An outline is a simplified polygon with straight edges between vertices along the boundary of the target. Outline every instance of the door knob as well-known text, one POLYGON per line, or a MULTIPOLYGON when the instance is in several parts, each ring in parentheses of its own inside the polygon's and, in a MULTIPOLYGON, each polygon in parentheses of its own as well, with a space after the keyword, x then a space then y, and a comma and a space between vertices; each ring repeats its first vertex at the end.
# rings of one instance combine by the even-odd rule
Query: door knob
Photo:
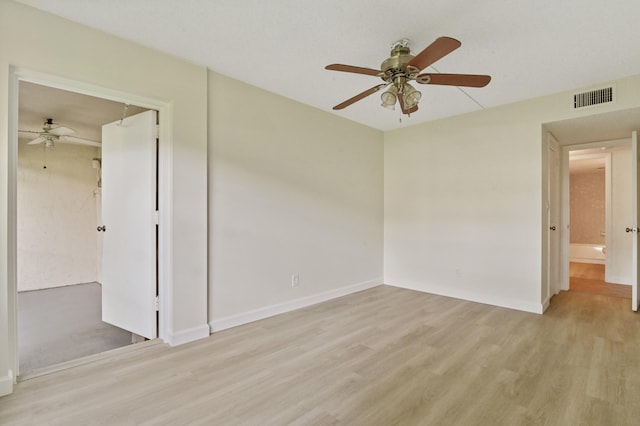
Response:
POLYGON ((557 229, 556 226, 551 226, 549 229, 553 231, 555 231, 557 229))
POLYGON ((98 226, 97 229, 98 232, 102 232, 100 231, 105 232, 106 230, 106 226, 98 226))
POLYGON ((625 232, 629 233, 630 232, 635 232, 633 233, 637 232, 637 228, 633 228, 627 227, 626 229, 625 227, 625 232))

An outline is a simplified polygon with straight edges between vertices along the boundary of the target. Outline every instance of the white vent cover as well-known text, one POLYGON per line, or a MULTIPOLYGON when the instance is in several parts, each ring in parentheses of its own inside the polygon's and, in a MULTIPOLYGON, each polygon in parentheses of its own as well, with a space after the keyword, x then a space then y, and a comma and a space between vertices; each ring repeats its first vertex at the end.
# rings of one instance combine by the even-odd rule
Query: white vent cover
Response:
POLYGON ((615 99, 615 86, 609 86, 607 87, 601 88, 579 93, 573 94, 573 109, 578 109, 603 104, 612 103, 615 99))

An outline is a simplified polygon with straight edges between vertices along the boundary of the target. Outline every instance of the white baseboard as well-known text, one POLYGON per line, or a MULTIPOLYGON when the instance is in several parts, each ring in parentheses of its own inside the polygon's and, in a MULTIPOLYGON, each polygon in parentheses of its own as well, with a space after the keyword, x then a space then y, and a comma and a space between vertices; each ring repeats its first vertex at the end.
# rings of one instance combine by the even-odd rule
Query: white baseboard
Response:
POLYGON ((171 331, 165 339, 164 338, 165 342, 171 346, 176 346, 180 345, 204 338, 209 336, 210 332, 208 324, 203 324, 203 325, 180 331, 176 332, 171 331))
POLYGON ((13 391, 14 378, 12 373, 10 369, 5 376, 0 377, 0 397, 6 395, 11 394, 13 391))
POLYGON ((491 295, 482 294, 463 290, 447 288, 425 283, 389 279, 384 281, 386 285, 409 289, 448 297, 496 306, 539 314, 543 313, 545 308, 542 303, 534 303, 491 295))
POLYGON ((545 312, 548 308, 550 305, 550 299, 546 299, 542 305, 542 311, 545 312))
POLYGON ((613 275, 615 276, 606 276, 604 280, 608 283, 613 283, 623 285, 632 285, 632 281, 628 277, 624 276, 617 276, 613 275))
POLYGON ((301 298, 274 305, 264 307, 230 316, 214 319, 208 323, 212 333, 213 332, 219 331, 249 323, 312 305, 367 289, 382 285, 382 278, 367 281, 301 298))

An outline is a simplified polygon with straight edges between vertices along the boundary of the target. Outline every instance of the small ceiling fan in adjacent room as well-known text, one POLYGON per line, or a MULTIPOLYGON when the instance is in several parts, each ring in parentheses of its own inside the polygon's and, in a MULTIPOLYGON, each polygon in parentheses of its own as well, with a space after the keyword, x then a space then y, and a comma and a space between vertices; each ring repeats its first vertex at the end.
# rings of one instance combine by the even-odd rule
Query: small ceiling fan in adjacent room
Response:
POLYGON ((414 81, 420 84, 428 84, 473 87, 484 87, 490 82, 491 77, 487 75, 430 73, 421 73, 423 70, 461 46, 461 41, 448 37, 440 37, 414 57, 410 52, 407 39, 394 43, 389 58, 382 62, 379 70, 369 68, 338 64, 332 64, 325 67, 325 69, 380 77, 385 82, 369 89, 333 107, 334 110, 340 110, 372 94, 390 86, 392 86, 381 95, 382 106, 391 109, 395 109, 395 103, 399 104, 403 114, 409 115, 418 110, 421 93, 412 86, 409 82, 414 81))
POLYGON ((41 131, 23 130, 18 131, 22 133, 38 134, 37 138, 27 143, 31 145, 44 143, 46 147, 53 147, 56 142, 79 144, 97 147, 101 147, 101 143, 96 141, 70 136, 76 131, 68 127, 57 125, 51 118, 47 118, 43 126, 41 131))

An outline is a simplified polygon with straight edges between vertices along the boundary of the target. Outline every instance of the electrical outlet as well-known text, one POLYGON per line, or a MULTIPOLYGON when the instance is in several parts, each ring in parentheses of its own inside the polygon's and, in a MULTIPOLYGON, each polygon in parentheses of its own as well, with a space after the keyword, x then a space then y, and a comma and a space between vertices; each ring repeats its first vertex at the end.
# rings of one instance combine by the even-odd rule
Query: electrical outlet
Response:
POLYGON ((299 285, 299 274, 293 274, 291 277, 291 286, 294 287, 298 287, 299 285))

